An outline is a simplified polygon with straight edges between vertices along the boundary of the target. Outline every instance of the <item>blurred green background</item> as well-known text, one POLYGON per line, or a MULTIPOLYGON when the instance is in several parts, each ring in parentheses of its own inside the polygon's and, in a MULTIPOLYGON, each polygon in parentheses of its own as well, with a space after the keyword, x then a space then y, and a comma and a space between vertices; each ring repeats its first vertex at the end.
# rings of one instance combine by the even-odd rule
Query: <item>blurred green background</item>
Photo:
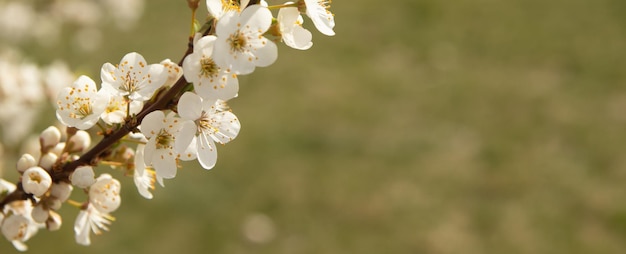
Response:
MULTIPOLYGON (((219 149, 218 166, 209 172, 189 163, 163 188, 157 187, 153 201, 140 198, 130 178, 123 178, 123 206, 113 214, 117 219, 107 233, 92 237, 92 247, 75 245, 71 227, 77 211, 68 205, 63 208, 64 224, 60 232, 42 231, 28 242, 30 252, 83 253, 497 253, 626 253, 626 89, 626 0, 508 0, 424 0, 364 1, 333 1, 331 10, 336 14, 336 37, 324 37, 305 21, 315 36, 313 49, 299 52, 281 45, 277 63, 240 78, 240 96, 230 104, 243 125, 237 140, 219 149)), ((184 1, 148 1, 141 25, 129 32, 110 31, 104 36, 102 49, 93 54, 80 53, 69 46, 53 49, 29 49, 43 63, 54 58, 65 58, 75 70, 98 78, 101 64, 118 62, 125 53, 138 50, 151 63, 167 58, 178 61, 186 46, 188 11, 184 1)), ((1 242, 0 253, 14 252, 8 242, 1 242)))

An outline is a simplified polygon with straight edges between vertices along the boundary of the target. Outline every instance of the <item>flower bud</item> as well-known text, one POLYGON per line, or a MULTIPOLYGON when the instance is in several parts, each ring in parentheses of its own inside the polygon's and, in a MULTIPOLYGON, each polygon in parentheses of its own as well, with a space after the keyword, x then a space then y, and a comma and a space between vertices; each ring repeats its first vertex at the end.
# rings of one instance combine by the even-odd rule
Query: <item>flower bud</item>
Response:
POLYGON ((119 181, 118 181, 107 174, 102 174, 97 180, 89 189, 89 199, 92 206, 102 213, 110 213, 114 211, 119 207, 121 202, 120 191, 121 186, 119 181))
POLYGON ((27 169, 31 167, 33 167, 37 165, 37 162, 35 158, 31 155, 26 153, 21 156, 17 163, 17 169, 21 174, 27 169))
POLYGON ((90 134, 83 130, 79 130, 70 138, 68 142, 67 142, 70 148, 70 153, 83 152, 86 148, 90 146, 91 142, 91 139, 90 134))
POLYGON ((95 174, 92 167, 90 166, 81 166, 77 168, 76 169, 69 177, 72 184, 73 185, 79 188, 86 188, 90 186, 95 183, 95 174))
POLYGON ((43 223, 48 219, 49 215, 49 210, 44 208, 45 207, 41 204, 38 204, 33 208, 31 212, 31 216, 35 222, 39 223, 43 223))
POLYGON ((31 167, 25 171, 22 177, 22 185, 25 192, 30 193, 38 197, 46 193, 52 184, 52 180, 50 175, 43 168, 39 167, 31 167))
POLYGON ((62 204, 62 203, 59 199, 52 197, 54 198, 50 198, 46 199, 46 205, 49 209, 54 210, 58 210, 61 208, 62 204))
POLYGON ((61 133, 58 128, 54 127, 55 126, 50 126, 41 133, 39 138, 42 151, 46 152, 47 151, 51 148, 57 145, 60 141, 61 137, 61 133))
POLYGON ((6 193, 10 193, 14 191, 16 189, 16 185, 1 178, 0 179, 0 197, 2 197, 1 195, 6 192, 6 193))
POLYGON ((57 213, 53 211, 50 211, 49 217, 46 221, 46 228, 50 231, 55 231, 59 229, 62 223, 62 221, 61 216, 57 213))
POLYGON ((56 154, 50 152, 45 154, 44 154, 40 160, 39 165, 42 169, 43 168, 47 170, 50 170, 52 167, 57 161, 58 157, 56 154))
POLYGON ((49 152, 54 154, 58 156, 60 156, 64 149, 65 149, 66 143, 64 142, 60 142, 53 148, 49 151, 49 152))
POLYGON ((53 183, 50 190, 51 191, 51 195, 62 202, 65 202, 69 197, 70 196, 73 189, 72 185, 69 184, 64 182, 60 182, 58 183, 53 183))

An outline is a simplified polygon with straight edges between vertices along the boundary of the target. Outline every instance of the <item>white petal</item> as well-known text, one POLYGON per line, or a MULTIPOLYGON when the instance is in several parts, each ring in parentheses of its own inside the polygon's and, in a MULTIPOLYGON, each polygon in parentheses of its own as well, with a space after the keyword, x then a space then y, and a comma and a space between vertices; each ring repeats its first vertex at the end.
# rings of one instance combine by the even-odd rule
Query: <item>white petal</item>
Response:
POLYGON ((179 154, 180 155, 179 158, 184 161, 188 161, 195 160, 197 157, 197 138, 194 137, 191 142, 190 144, 184 152, 179 154))
POLYGON ((174 153, 171 149, 156 149, 152 159, 152 165, 155 170, 157 175, 162 177, 166 179, 175 178, 177 170, 176 161, 176 157, 174 153))
POLYGON ((215 126, 219 131, 213 135, 217 142, 225 144, 231 141, 236 138, 239 133, 240 128, 241 130, 241 125, 234 113, 226 111, 228 112, 223 112, 219 114, 219 117, 217 121, 217 126, 215 126))
POLYGON ((238 80, 236 74, 227 73, 221 70, 217 78, 202 79, 200 84, 196 85, 194 83, 194 88, 197 94, 205 100, 228 100, 233 98, 237 96, 239 88, 238 80), (213 82, 209 81, 213 80, 213 82))
POLYGON ((206 169, 210 169, 214 167, 216 163, 217 157, 217 153, 215 145, 213 141, 206 135, 199 135, 198 138, 197 148, 198 156, 198 160, 202 167, 206 169))
POLYGON ((142 133, 144 134, 146 138, 150 138, 154 135, 158 134, 161 129, 163 126, 165 116, 163 112, 161 111, 153 111, 144 117, 140 126, 141 128, 142 133))
POLYGON ((221 0, 206 0, 206 4, 209 12, 211 15, 212 16, 218 19, 222 16, 223 12, 223 5, 221 0))
POLYGON ((277 58, 277 48, 275 43, 269 40, 265 39, 267 44, 263 47, 257 49, 255 53, 257 58, 256 63, 255 61, 256 66, 263 67, 269 66, 275 62, 277 58))
POLYGON ((133 100, 137 100, 144 101, 150 99, 155 91, 163 85, 167 81, 168 77, 167 68, 161 64, 151 64, 147 69, 147 75, 143 76, 144 79, 137 85, 141 88, 135 93, 129 97, 133 100))
POLYGON ((197 127, 194 121, 190 120, 182 123, 182 126, 175 140, 175 151, 182 154, 190 145, 195 136, 197 129, 197 127))
POLYGON ((181 117, 186 120, 196 120, 200 118, 202 113, 202 101, 201 97, 191 92, 185 92, 180 98, 178 104, 178 112, 181 117))
POLYGON ((149 139, 144 149, 144 163, 149 166, 152 165, 153 157, 155 156, 156 150, 156 141, 153 137, 153 139, 149 139))
POLYGON ((289 46, 295 49, 304 50, 311 48, 313 44, 312 41, 312 36, 311 32, 304 28, 300 26, 296 26, 293 30, 293 36, 292 40, 293 44, 287 46, 289 46))
POLYGON ((142 71, 146 68, 147 64, 146 61, 143 56, 139 54, 136 52, 133 52, 126 54, 122 59, 118 67, 120 71, 123 71, 124 76, 125 74, 133 72, 142 71))
POLYGON ((282 25, 289 26, 296 23, 300 14, 297 7, 284 7, 279 10, 277 17, 277 19, 282 25))
POLYGON ((88 212, 85 210, 81 210, 78 215, 77 217, 74 225, 75 239, 78 244, 85 245, 85 246, 90 245, 90 235, 89 237, 90 231, 89 233, 90 227, 89 223, 88 212))
POLYGON ((335 35, 333 29, 335 25, 333 15, 322 6, 319 4, 320 0, 305 0, 306 8, 306 13, 313 22, 315 26, 321 33, 326 35, 331 36, 335 35))
POLYGON ((250 6, 241 12, 240 21, 243 28, 249 25, 252 29, 257 30, 257 29, 262 31, 261 33, 266 32, 269 28, 272 22, 273 17, 271 11, 267 8, 260 5, 254 5, 250 6))
POLYGON ((101 71, 101 79, 104 83, 109 84, 113 84, 117 82, 117 77, 120 76, 119 71, 113 64, 109 63, 106 63, 102 66, 101 71))
POLYGON ((216 36, 219 38, 228 38, 230 34, 231 33, 235 31, 238 27, 237 24, 238 12, 234 11, 228 11, 227 13, 226 11, 218 21, 216 27, 216 36))

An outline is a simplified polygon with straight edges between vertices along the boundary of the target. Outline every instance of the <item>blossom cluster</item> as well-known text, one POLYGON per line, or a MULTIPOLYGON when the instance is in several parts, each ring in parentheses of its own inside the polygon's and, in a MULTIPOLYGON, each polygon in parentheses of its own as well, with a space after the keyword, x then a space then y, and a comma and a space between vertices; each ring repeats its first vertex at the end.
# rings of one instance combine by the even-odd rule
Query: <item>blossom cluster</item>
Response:
MULTIPOLYGON (((192 45, 179 65, 167 59, 156 63, 149 63, 141 54, 134 52, 126 54, 118 64, 105 63, 100 70, 100 77, 97 81, 84 75, 74 80, 70 86, 60 89, 56 98, 56 116, 65 128, 49 127, 40 134, 37 153, 21 155, 16 167, 21 177, 17 185, 0 179, 0 228, 3 235, 19 250, 26 250, 25 242, 40 229, 57 230, 61 225, 61 217, 57 212, 64 202, 80 209, 74 225, 76 243, 89 246, 91 233, 98 234, 108 230, 108 225, 115 219, 110 215, 121 206, 120 182, 108 173, 95 174, 103 165, 119 170, 132 177, 140 195, 148 199, 152 199, 156 181, 162 186, 165 179, 175 178, 181 161, 197 161, 201 167, 208 170, 216 166, 218 144, 227 144, 237 137, 241 128, 239 120, 228 105, 229 101, 238 97, 239 89, 238 76, 251 74, 257 67, 266 67, 277 61, 278 41, 294 49, 305 50, 312 46, 312 33, 303 27, 303 15, 308 16, 318 30, 325 35, 334 36, 334 16, 329 10, 329 0, 302 0, 271 6, 265 1, 241 1, 205 0, 209 15, 206 30, 198 29, 191 40, 192 45), (68 199, 74 189, 82 190, 87 196, 83 202, 68 199), (103 136, 95 146, 91 146, 93 134, 103 136), (271 11, 278 9, 276 17, 271 11)), ((198 1, 189 0, 190 5, 195 12, 198 1)))

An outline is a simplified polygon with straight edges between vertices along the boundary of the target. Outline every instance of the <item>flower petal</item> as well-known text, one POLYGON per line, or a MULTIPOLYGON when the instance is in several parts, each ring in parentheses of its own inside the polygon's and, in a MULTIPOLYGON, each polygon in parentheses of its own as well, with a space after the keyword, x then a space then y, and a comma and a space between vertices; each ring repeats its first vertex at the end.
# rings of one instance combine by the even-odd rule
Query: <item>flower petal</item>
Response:
POLYGON ((142 132, 146 138, 150 138, 154 135, 158 134, 163 125, 163 123, 165 116, 163 112, 161 111, 153 111, 144 117, 140 126, 142 132))
POLYGON ((202 111, 202 98, 194 93, 190 92, 185 92, 180 98, 178 104, 178 112, 181 117, 185 120, 196 120, 201 117, 202 111))
POLYGON ((156 149, 152 159, 152 166, 155 170, 157 175, 162 177, 166 179, 175 178, 177 170, 176 161, 176 157, 171 149, 156 149))
POLYGON ((199 135, 198 137, 197 144, 198 160, 202 167, 206 169, 211 169, 215 166, 217 158, 217 153, 215 145, 213 141, 206 135, 199 135))
POLYGON ((195 136, 197 129, 197 127, 193 120, 189 120, 182 123, 182 126, 175 140, 175 151, 179 153, 184 153, 190 145, 195 136))

